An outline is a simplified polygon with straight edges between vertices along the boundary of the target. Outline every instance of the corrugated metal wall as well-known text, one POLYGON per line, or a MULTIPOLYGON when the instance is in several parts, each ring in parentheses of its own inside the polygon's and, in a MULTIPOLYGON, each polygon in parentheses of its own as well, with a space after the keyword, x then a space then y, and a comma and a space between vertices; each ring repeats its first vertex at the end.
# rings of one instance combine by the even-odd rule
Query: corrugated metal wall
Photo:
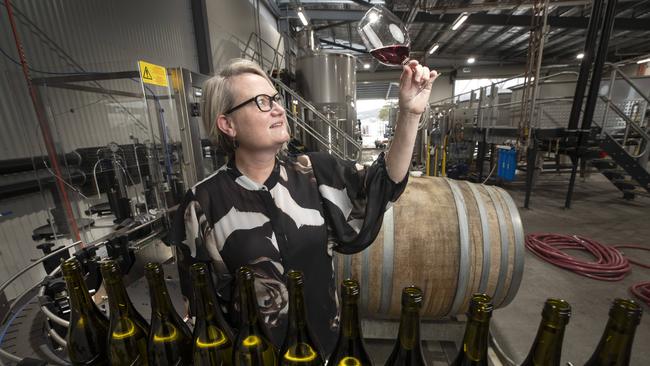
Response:
MULTIPOLYGON (((31 69, 60 73, 85 71, 108 72, 137 70, 136 61, 143 60, 170 67, 182 67, 196 71, 198 64, 190 5, 189 0, 109 0, 23 0, 13 1, 18 27, 31 69)), ((122 144, 129 143, 131 134, 143 143, 158 136, 155 106, 150 99, 145 106, 141 98, 117 96, 47 87, 40 87, 59 151, 68 152, 80 147, 103 146, 112 141, 122 144), (152 133, 147 115, 154 116, 152 133)), ((20 67, 4 56, 0 57, 0 160, 46 154, 20 67)), ((20 269, 30 264, 32 259, 42 256, 31 236, 33 229, 47 223, 48 209, 53 207, 49 193, 27 195, 0 201, 0 212, 12 212, 9 216, 0 217, 0 283, 20 269)), ((216 70, 227 60, 241 55, 240 46, 255 29, 254 8, 249 1, 233 0, 210 0, 207 8, 214 64, 216 70)), ((0 48, 14 60, 18 58, 8 19, 3 6, 0 10, 0 48)), ((264 7, 260 16, 262 38, 274 46, 280 37, 273 16, 264 7)), ((8 298, 13 298, 44 275, 40 265, 14 284, 6 293, 8 298)), ((138 93, 142 92, 140 84, 129 80, 98 82, 102 88, 138 93)), ((161 100, 172 139, 177 141, 178 131, 174 102, 161 100)), ((76 202, 82 213, 88 202, 76 202)), ((58 76, 33 72, 32 77, 58 76)), ((272 58, 272 50, 265 49, 266 57, 272 58)), ((96 83, 83 85, 97 87, 96 83)))
MULTIPOLYGON (((13 1, 20 34, 30 66, 35 69, 57 72, 78 72, 82 70, 102 72, 136 70, 137 59, 171 67, 179 66, 193 70, 199 69, 189 1, 167 0, 47 0, 13 1)), ((61 150, 68 152, 78 147, 101 146, 109 142, 128 143, 131 133, 143 141, 152 138, 145 115, 147 111, 140 99, 124 97, 109 98, 101 94, 49 88, 43 92, 49 103, 48 113, 55 124, 55 138, 61 150), (123 110, 127 109, 146 126, 141 129, 134 118, 123 110)), ((0 160, 46 154, 20 68, 0 54, 0 160)), ((13 212, 8 216, 0 218, 0 284, 9 276, 30 263, 30 259, 42 256, 31 236, 33 229, 46 223, 48 216, 46 208, 52 205, 37 194, 0 201, 0 212, 13 212)), ((18 58, 5 10, 3 6, 0 10, 0 48, 14 59, 18 58)), ((11 298, 43 276, 40 265, 7 290, 7 297, 11 298)), ((105 88, 141 92, 139 84, 128 80, 99 83, 105 88)), ((170 119, 174 110, 167 108, 170 119)), ((34 72, 33 77, 47 76, 34 72)))
MULTIPOLYGON (((19 30, 31 68, 56 72, 76 72, 81 71, 77 64, 87 71, 117 71, 136 70, 136 62, 140 59, 167 66, 178 66, 197 70, 197 56, 189 2, 172 0, 158 1, 151 0, 135 1, 68 0, 46 1, 30 0, 15 3, 19 30)), ((78 147, 103 145, 109 141, 128 142, 128 136, 131 130, 137 132, 134 122, 120 113, 110 113, 117 103, 101 94, 49 89, 48 94, 61 143, 66 150, 78 147), (120 126, 120 118, 125 119, 120 126)), ((13 98, 3 97, 0 119, 4 130, 11 132, 0 135, 0 155, 3 159, 28 156, 36 152, 34 144, 25 144, 18 131, 26 129, 31 138, 36 136, 33 111, 30 104, 19 67, 3 57, 0 63, 3 73, 2 86, 3 96, 13 96, 13 98)), ((14 58, 18 59, 7 18, 4 14, 0 21, 0 47, 14 58)), ((139 86, 135 81, 100 82, 103 87, 139 92, 139 86)), ((135 100, 122 97, 120 101, 127 105, 135 100)), ((35 72, 34 77, 45 76, 35 72)))

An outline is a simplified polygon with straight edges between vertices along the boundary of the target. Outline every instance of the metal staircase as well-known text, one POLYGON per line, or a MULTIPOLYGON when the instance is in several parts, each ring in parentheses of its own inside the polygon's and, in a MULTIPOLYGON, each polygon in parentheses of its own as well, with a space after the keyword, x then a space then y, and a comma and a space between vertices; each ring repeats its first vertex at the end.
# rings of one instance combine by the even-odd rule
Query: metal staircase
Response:
POLYGON ((628 77, 614 65, 612 65, 613 71, 610 79, 609 96, 599 96, 605 106, 605 115, 603 124, 598 124, 599 132, 593 141, 597 144, 602 152, 608 156, 589 161, 621 191, 625 199, 633 199, 637 195, 650 196, 650 173, 648 169, 648 159, 650 144, 650 135, 648 131, 650 116, 645 114, 650 105, 650 97, 628 77), (619 75, 632 90, 642 97, 641 102, 634 113, 626 113, 618 106, 610 101, 614 83, 619 75), (607 126, 607 114, 612 111, 619 121, 624 121, 624 126, 607 126))
POLYGON ((340 127, 342 119, 330 118, 321 110, 306 100, 273 74, 283 67, 284 56, 278 51, 280 42, 274 47, 262 39, 255 33, 251 33, 246 43, 238 42, 241 50, 241 57, 257 62, 269 75, 279 92, 283 95, 286 102, 285 106, 293 140, 301 144, 307 140, 311 141, 311 146, 320 151, 325 151, 342 159, 359 160, 361 152, 361 144, 352 136, 353 134, 340 127))

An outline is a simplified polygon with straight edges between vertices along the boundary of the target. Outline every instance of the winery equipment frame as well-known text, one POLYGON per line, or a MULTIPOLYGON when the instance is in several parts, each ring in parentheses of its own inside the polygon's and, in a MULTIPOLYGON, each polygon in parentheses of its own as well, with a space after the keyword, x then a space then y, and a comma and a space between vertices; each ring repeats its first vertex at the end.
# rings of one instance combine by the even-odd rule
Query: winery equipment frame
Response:
MULTIPOLYGON (((5 343, 9 343, 20 352, 25 352, 24 347, 35 347, 29 342, 21 342, 26 340, 19 338, 20 334, 15 326, 21 319, 41 320, 46 331, 39 340, 43 343, 39 345, 38 350, 31 348, 27 354, 31 357, 36 354, 50 358, 50 362, 64 365, 68 364, 64 359, 45 344, 49 337, 52 345, 65 346, 65 335, 61 335, 53 328, 54 324, 67 327, 68 322, 52 312, 46 305, 50 300, 45 295, 45 285, 60 272, 60 265, 46 275, 44 279, 24 291, 12 301, 0 324, 0 365, 4 359, 14 362, 20 362, 25 358, 7 351, 5 343), (17 338, 12 343, 10 338, 17 338)), ((83 260, 98 251, 105 251, 107 245, 120 236, 141 236, 144 230, 150 232, 132 243, 137 262, 157 261, 164 262, 169 260, 173 255, 172 248, 168 247, 159 240, 164 233, 164 217, 160 217, 138 226, 112 233, 89 244, 74 254, 83 260)), ((1 293, 16 280, 35 267, 41 265, 46 261, 78 246, 81 242, 72 242, 33 262, 0 285, 1 293)), ((127 277, 127 283, 141 277, 141 265, 135 265, 127 277)), ((30 324, 26 334, 31 337, 34 324, 30 324)))

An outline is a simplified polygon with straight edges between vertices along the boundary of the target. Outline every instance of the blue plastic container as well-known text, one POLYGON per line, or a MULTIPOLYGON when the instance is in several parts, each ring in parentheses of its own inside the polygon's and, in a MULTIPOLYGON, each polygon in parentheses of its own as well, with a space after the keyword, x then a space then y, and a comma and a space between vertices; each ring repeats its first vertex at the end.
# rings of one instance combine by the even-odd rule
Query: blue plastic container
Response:
POLYGON ((502 148, 498 148, 498 157, 497 176, 506 181, 513 181, 515 177, 515 173, 517 165, 517 153, 515 149, 502 148))

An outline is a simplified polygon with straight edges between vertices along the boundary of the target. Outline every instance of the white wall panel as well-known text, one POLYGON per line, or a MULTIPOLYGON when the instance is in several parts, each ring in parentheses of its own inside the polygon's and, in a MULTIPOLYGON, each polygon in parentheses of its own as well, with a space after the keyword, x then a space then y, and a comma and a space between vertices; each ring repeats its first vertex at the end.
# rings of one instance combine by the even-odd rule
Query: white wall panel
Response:
MULTIPOLYGON (((247 1, 237 0, 214 0, 206 2, 214 68, 218 71, 229 59, 241 57, 241 47, 247 43, 251 34, 256 30, 255 23, 256 11, 254 5, 247 1)), ((269 44, 275 46, 281 37, 278 31, 277 22, 263 5, 260 10, 260 25, 261 37, 269 44)), ((267 47, 263 47, 264 56, 269 60, 273 58, 273 51, 267 47)), ((279 48, 280 54, 284 54, 282 41, 279 48)))
MULTIPOLYGON (((198 62, 189 1, 166 0, 162 1, 149 0, 133 1, 73 0, 45 1, 31 0, 14 3, 18 28, 31 68, 56 72, 78 72, 77 62, 84 70, 102 72, 136 70, 136 62, 140 59, 167 66, 179 66, 196 70, 198 62)), ((16 138, 16 131, 26 126, 30 127, 29 136, 37 136, 38 130, 33 130, 34 124, 24 122, 35 119, 19 66, 2 57, 0 63, 0 70, 3 76, 0 80, 3 98, 0 119, 3 130, 13 132, 0 134, 0 159, 30 156, 34 151, 34 146, 25 145, 24 140, 16 138)), ((103 145, 108 141, 122 141, 129 136, 125 129, 112 129, 107 120, 99 119, 97 111, 102 106, 92 106, 79 110, 74 114, 61 114, 57 120, 65 150, 78 147, 103 145), (98 134, 103 137, 102 141, 97 141, 98 134)), ((86 104, 100 98, 101 94, 73 92, 59 92, 50 91, 50 100, 56 103, 55 113, 86 104)), ((7 16, 0 17, 0 47, 14 58, 18 59, 7 16)), ((33 77, 40 77, 44 74, 33 73, 33 77)), ((113 82, 100 82, 106 86, 113 82)))

